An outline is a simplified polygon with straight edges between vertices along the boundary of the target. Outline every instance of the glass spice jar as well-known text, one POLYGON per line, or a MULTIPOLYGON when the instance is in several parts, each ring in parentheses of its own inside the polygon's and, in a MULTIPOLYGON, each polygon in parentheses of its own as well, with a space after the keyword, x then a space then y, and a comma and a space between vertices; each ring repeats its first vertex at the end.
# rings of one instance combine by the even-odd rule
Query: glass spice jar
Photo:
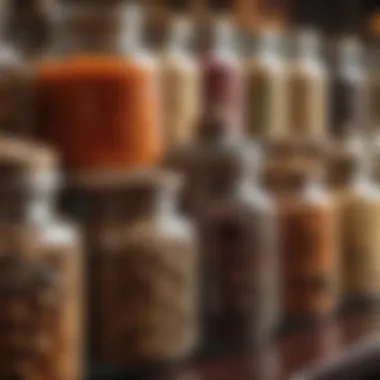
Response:
POLYGON ((34 122, 37 136, 55 146, 61 152, 64 166, 72 171, 126 169, 155 164, 161 157, 162 152, 161 119, 161 108, 159 98, 159 77, 156 62, 146 51, 141 41, 142 20, 139 6, 125 1, 85 0, 78 1, 62 0, 57 7, 56 35, 50 53, 38 64, 35 81, 35 111, 34 122))
POLYGON ((327 134, 328 110, 328 74, 319 54, 319 41, 318 37, 314 32, 306 30, 302 30, 295 33, 294 40, 294 52, 293 57, 288 64, 287 77, 287 106, 289 110, 286 129, 290 136, 305 138, 311 137, 316 138, 324 138, 327 134))
POLYGON ((209 40, 200 55, 200 63, 202 78, 202 98, 205 110, 218 110, 223 113, 233 126, 240 132, 242 128, 243 114, 243 69, 236 51, 236 33, 233 23, 224 15, 217 14, 209 26, 209 40))
POLYGON ((329 114, 330 118, 329 122, 330 134, 332 138, 338 139, 361 135, 368 133, 368 80, 364 69, 362 53, 360 43, 354 38, 347 37, 338 40, 338 44, 334 44, 335 53, 333 58, 331 79, 329 84, 330 92, 330 110, 329 114))
POLYGON ((182 174, 184 178, 184 182, 179 195, 179 210, 189 216, 194 216, 202 209, 203 205, 220 190, 216 187, 211 187, 207 184, 212 182, 208 178, 218 174, 209 169, 213 160, 219 160, 222 158, 226 160, 233 160, 241 148, 251 149, 251 143, 240 142, 236 137, 236 130, 231 124, 224 114, 211 111, 203 115, 198 122, 196 130, 196 139, 194 143, 176 147, 169 152, 163 164, 182 174))
POLYGON ((0 139, 0 233, 2 237, 0 244, 0 302, 2 306, 0 310, 0 377, 6 379, 46 380, 57 379, 68 380, 82 378, 82 333, 81 306, 82 302, 81 279, 80 240, 75 229, 54 215, 54 199, 58 183, 58 179, 55 169, 55 160, 49 150, 29 143, 0 139))
POLYGON ((300 323, 319 320, 331 316, 337 307, 338 297, 338 255, 339 241, 337 221, 335 206, 332 200, 321 184, 315 172, 305 166, 296 168, 288 168, 285 191, 277 196, 277 202, 279 209, 279 232, 280 260, 283 277, 282 298, 284 305, 285 320, 284 326, 291 326, 295 323, 300 323))
POLYGON ((92 361, 109 369, 148 368, 153 365, 165 365, 188 357, 196 347, 198 338, 197 289, 198 276, 197 261, 197 241, 191 226, 174 211, 175 184, 171 175, 162 171, 137 172, 139 173, 94 175, 77 181, 86 195, 88 208, 84 221, 86 236, 87 265, 89 277, 89 313, 92 336, 90 343, 92 361))
POLYGON ((337 205, 340 227, 342 256, 341 254, 341 281, 342 293, 347 306, 359 303, 376 303, 380 301, 380 282, 379 278, 380 268, 380 259, 378 253, 380 242, 379 234, 380 224, 380 188, 372 181, 369 164, 364 157, 355 160, 344 158, 336 162, 336 168, 340 175, 335 183, 334 194, 337 205))
POLYGON ((286 71, 280 50, 281 37, 275 31, 267 30, 262 30, 257 37, 257 46, 249 56, 245 59, 244 76, 245 80, 244 87, 244 120, 245 132, 252 137, 256 137, 263 138, 284 136, 287 118, 286 114, 287 110, 286 105, 286 86, 287 82, 286 71))
POLYGON ((229 349, 244 345, 260 345, 266 342, 274 332, 280 319, 279 276, 277 250, 277 218, 275 206, 252 177, 253 172, 258 174, 258 151, 241 149, 232 156, 224 156, 210 157, 205 169, 210 175, 206 184, 214 189, 218 189, 203 207, 196 217, 196 222, 201 238, 201 247, 203 268, 204 310, 204 333, 207 345, 220 349, 229 349))
POLYGON ((161 63, 162 90, 164 106, 164 130, 166 146, 169 147, 176 144, 186 142, 193 138, 194 126, 200 112, 201 106, 200 97, 201 93, 200 86, 200 71, 198 65, 192 56, 188 46, 191 34, 191 25, 188 19, 185 18, 175 17, 172 23, 168 45, 164 52, 161 63))

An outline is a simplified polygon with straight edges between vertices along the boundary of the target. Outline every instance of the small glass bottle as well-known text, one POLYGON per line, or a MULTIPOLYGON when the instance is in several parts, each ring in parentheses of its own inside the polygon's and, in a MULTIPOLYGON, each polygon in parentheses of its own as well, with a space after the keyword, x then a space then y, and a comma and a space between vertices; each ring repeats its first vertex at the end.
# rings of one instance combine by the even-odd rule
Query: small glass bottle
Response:
POLYGON ((341 160, 341 174, 340 183, 335 186, 334 193, 338 210, 340 225, 342 255, 341 260, 341 284, 343 297, 348 305, 364 302, 380 302, 380 282, 379 278, 380 268, 380 258, 378 254, 380 243, 379 235, 380 221, 380 188, 371 180, 370 165, 364 156, 359 160, 341 160))
POLYGON ((347 37, 338 40, 336 57, 333 62, 332 75, 330 86, 330 134, 333 138, 338 139, 346 138, 352 136, 363 135, 367 132, 368 116, 367 108, 368 104, 368 82, 363 67, 360 45, 358 41, 354 38, 347 37))
POLYGON ((210 44, 201 55, 202 89, 203 91, 202 98, 205 110, 217 110, 224 113, 225 117, 239 130, 241 129, 243 106, 243 69, 235 50, 236 45, 235 36, 235 32, 232 23, 225 17, 217 15, 210 26, 211 30, 210 44))
POLYGON ((6 379, 57 379, 68 380, 82 377, 82 366, 83 356, 81 308, 82 304, 80 242, 77 232, 68 224, 58 219, 54 212, 54 198, 59 183, 55 167, 55 159, 49 150, 29 143, 20 143, 19 141, 0 139, 0 232, 2 237, 0 245, 0 302, 2 306, 0 313, 0 377, 6 379))
POLYGON ((191 25, 188 19, 177 16, 172 22, 168 45, 163 55, 161 63, 162 86, 164 106, 164 130, 166 146, 170 146, 188 141, 193 138, 193 127, 199 115, 201 106, 200 71, 197 63, 192 56, 188 46, 191 34, 191 25))
POLYGON ((263 344, 272 336, 279 320, 279 304, 278 291, 279 277, 276 248, 277 240, 277 217, 274 205, 256 182, 252 180, 252 173, 258 174, 258 151, 241 149, 228 159, 220 155, 206 163, 209 175, 207 185, 212 188, 217 189, 195 218, 200 232, 203 262, 204 302, 205 323, 204 327, 206 344, 215 345, 215 348, 234 348, 242 344, 263 344))
POLYGON ((310 31, 304 30, 295 33, 294 39, 295 49, 295 54, 288 64, 287 106, 289 110, 287 125, 287 130, 290 135, 294 137, 313 137, 322 138, 326 137, 327 131, 328 114, 327 110, 328 106, 328 78, 326 69, 320 57, 319 51, 319 40, 316 34, 310 31))
POLYGON ((87 0, 76 2, 61 0, 56 10, 55 36, 50 53, 38 66, 35 81, 35 122, 36 133, 39 138, 50 143, 62 152, 63 165, 70 170, 125 169, 154 164, 160 159, 163 152, 161 129, 161 110, 159 98, 159 77, 156 62, 145 50, 140 39, 142 23, 139 5, 128 4, 124 1, 111 2, 103 0, 94 2, 87 0))
POLYGON ((286 119, 286 72, 282 57, 279 51, 280 41, 280 37, 275 31, 267 30, 262 30, 257 37, 257 49, 253 49, 255 53, 246 59, 244 76, 245 80, 244 90, 245 96, 244 112, 245 116, 244 124, 246 133, 253 137, 265 138, 270 137, 279 137, 285 135, 286 119))
POLYGON ((295 323, 300 323, 319 320, 331 316, 337 307, 338 297, 338 239, 337 220, 334 203, 321 184, 317 174, 306 166, 289 167, 287 173, 287 191, 283 192, 277 198, 279 210, 280 249, 281 265, 283 276, 282 292, 281 296, 284 304, 285 326, 291 326, 295 323))
POLYGON ((175 212, 175 182, 169 173, 161 171, 139 171, 128 174, 100 174, 83 177, 77 181, 87 195, 88 212, 85 217, 87 263, 89 278, 89 313, 92 336, 90 344, 92 361, 109 369, 148 368, 152 365, 164 365, 187 358, 197 345, 198 329, 198 312, 197 285, 198 279, 196 238, 190 224, 175 212))

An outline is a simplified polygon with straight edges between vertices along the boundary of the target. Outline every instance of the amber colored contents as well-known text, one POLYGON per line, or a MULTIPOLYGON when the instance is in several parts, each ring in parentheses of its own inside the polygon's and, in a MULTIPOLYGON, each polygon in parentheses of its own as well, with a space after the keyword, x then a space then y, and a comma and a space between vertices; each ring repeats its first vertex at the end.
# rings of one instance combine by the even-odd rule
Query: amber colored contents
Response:
POLYGON ((158 91, 155 71, 142 62, 124 60, 120 58, 83 56, 70 59, 64 62, 42 63, 38 70, 36 81, 36 127, 38 136, 58 147, 63 155, 64 164, 70 169, 113 168, 124 169, 136 166, 154 164, 160 156, 162 148, 160 133, 158 91))
POLYGON ((336 238, 335 219, 332 207, 328 204, 308 204, 301 202, 297 204, 284 202, 280 207, 280 230, 282 234, 282 265, 284 276, 284 293, 283 297, 285 312, 290 319, 298 319, 319 317, 328 315, 334 310, 336 301, 335 276, 336 238))

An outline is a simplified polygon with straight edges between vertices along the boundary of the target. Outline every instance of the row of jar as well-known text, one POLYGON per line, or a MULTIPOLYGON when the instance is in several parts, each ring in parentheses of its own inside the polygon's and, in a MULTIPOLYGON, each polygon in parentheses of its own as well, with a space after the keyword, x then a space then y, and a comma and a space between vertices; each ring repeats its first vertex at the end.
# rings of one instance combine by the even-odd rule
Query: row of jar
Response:
POLYGON ((361 64, 360 49, 355 39, 343 40, 338 48, 337 67, 332 78, 328 79, 328 72, 320 57, 318 37, 306 31, 295 33, 295 44, 293 58, 286 63, 281 52, 282 38, 274 32, 266 31, 258 34, 255 42, 250 43, 252 52, 241 58, 236 53, 233 28, 226 19, 215 19, 210 46, 196 59, 187 47, 190 32, 188 19, 174 18, 167 48, 159 57, 148 54, 141 37, 142 17, 138 7, 121 3, 117 6, 94 5, 88 0, 83 0, 78 8, 71 2, 62 2, 63 9, 56 21, 55 42, 48 53, 26 68, 16 59, 12 50, 2 45, 0 49, 0 125, 3 131, 21 133, 27 131, 37 138, 54 145, 61 153, 65 166, 72 170, 129 168, 158 162, 166 147, 194 138, 194 121, 206 110, 220 108, 230 119, 236 133, 244 133, 250 137, 311 136, 337 136, 364 132, 367 124, 365 110, 370 103, 375 113, 371 120, 375 126, 378 122, 378 80, 375 74, 367 80, 361 64))
MULTIPOLYGON (((249 143, 225 138, 221 132, 226 127, 219 117, 205 117, 199 128, 200 142, 174 154, 176 166, 171 170, 183 172, 183 181, 165 169, 87 173, 69 180, 74 208, 68 210, 82 225, 83 237, 56 216, 55 199, 60 180, 57 174, 57 159, 51 150, 29 142, 6 139, 0 139, 0 227, 2 232, 0 263, 0 315, 1 343, 0 375, 9 376, 74 379, 82 366, 83 337, 86 332, 91 361, 114 369, 170 362, 188 357, 202 344, 230 349, 241 344, 259 344, 269 339, 283 320, 286 325, 327 318, 336 311, 341 301, 371 303, 380 299, 379 269, 380 190, 354 156, 336 157, 333 166, 336 174, 327 192, 322 183, 316 151, 313 145, 281 144, 268 149, 269 158, 266 162, 267 190, 260 184, 261 155, 257 147, 249 143)), ((165 163, 171 167, 173 159, 165 163)))

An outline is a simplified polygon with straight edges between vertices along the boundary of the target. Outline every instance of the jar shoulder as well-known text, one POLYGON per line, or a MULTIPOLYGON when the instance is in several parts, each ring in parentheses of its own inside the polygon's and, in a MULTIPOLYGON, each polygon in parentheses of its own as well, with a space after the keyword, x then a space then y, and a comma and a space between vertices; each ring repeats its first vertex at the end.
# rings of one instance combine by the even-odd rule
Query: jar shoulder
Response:
POLYGON ((38 238, 39 244, 46 247, 53 248, 75 247, 79 245, 81 240, 79 228, 73 223, 66 220, 57 218, 47 225, 43 226, 35 227, 34 230, 38 238))

